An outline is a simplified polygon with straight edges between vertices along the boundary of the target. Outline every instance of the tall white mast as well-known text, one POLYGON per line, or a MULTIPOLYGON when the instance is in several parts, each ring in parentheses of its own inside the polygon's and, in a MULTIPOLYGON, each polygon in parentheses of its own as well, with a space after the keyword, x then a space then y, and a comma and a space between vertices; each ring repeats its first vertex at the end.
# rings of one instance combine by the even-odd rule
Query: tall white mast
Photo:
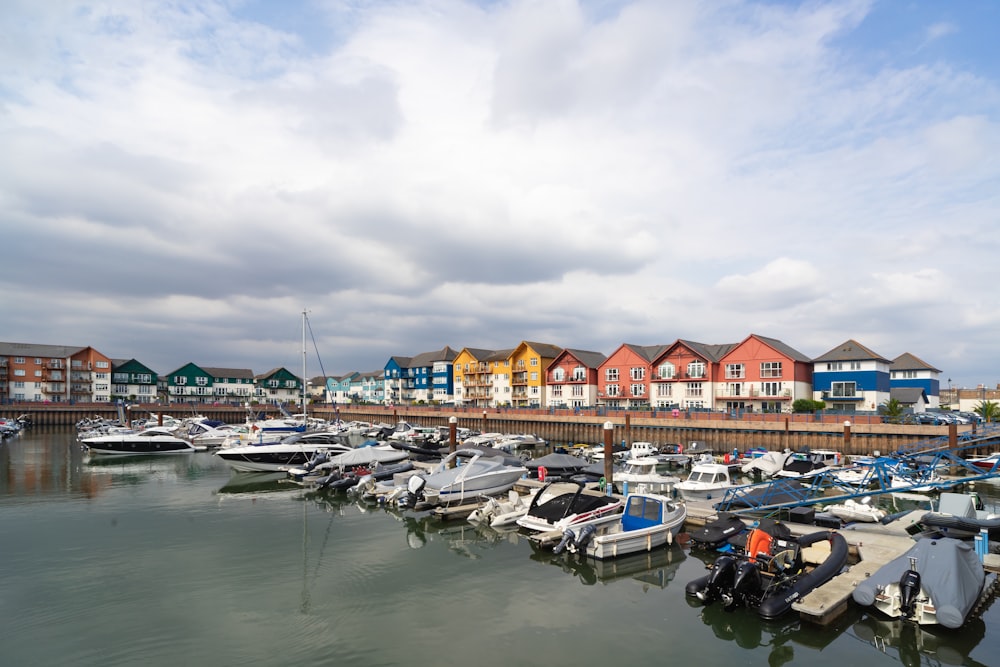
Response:
POLYGON ((306 321, 307 311, 304 309, 302 313, 302 365, 303 369, 302 384, 302 403, 303 425, 307 425, 307 380, 306 357, 306 321))

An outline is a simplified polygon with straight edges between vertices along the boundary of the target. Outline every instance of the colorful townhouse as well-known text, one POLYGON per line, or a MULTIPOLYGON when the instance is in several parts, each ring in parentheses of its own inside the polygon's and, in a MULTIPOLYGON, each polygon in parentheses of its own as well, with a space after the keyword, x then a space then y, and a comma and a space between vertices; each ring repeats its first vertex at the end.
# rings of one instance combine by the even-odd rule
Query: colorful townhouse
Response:
POLYGON ((235 369, 212 367, 201 367, 193 363, 189 363, 164 376, 159 377, 159 390, 165 393, 171 402, 209 403, 214 402, 237 403, 246 403, 260 399, 256 378, 251 369, 235 369))
POLYGON ((563 349, 551 344, 523 341, 510 353, 510 376, 511 398, 510 403, 513 407, 528 408, 544 407, 545 403, 545 395, 546 369, 563 349))
POLYGON ((829 409, 847 413, 865 411, 874 411, 890 398, 890 361, 854 340, 848 340, 813 360, 813 398, 824 402, 829 409))
POLYGON ((791 412, 792 403, 798 398, 811 398, 813 365, 810 358, 779 340, 755 334, 751 334, 721 357, 719 363, 722 373, 721 381, 714 384, 714 408, 731 412, 791 412))
POLYGON ((421 353, 413 357, 392 356, 384 368, 385 401, 389 403, 414 403, 434 401, 445 402, 453 400, 454 392, 454 361, 458 353, 449 346, 445 346, 442 350, 421 353))
MULTIPOLYGON (((492 378, 492 365, 489 360, 497 354, 497 350, 465 347, 457 354, 454 361, 454 400, 457 405, 462 405, 480 407, 487 407, 491 405, 493 391, 492 378)), ((509 349, 504 355, 509 355, 509 349)))
POLYGON ((900 355, 891 361, 890 372, 890 396, 897 399, 906 407, 918 412, 928 409, 938 409, 940 405, 940 377, 941 371, 912 354, 907 352, 900 355))
POLYGON ((112 360, 112 377, 111 400, 115 401, 120 400, 144 403, 152 403, 157 401, 158 375, 145 365, 134 359, 127 360, 112 360))
POLYGON ((654 370, 650 388, 651 400, 650 405, 655 408, 677 408, 685 410, 715 410, 715 386, 721 379, 720 359, 734 348, 735 344, 707 344, 688 340, 678 339, 653 357, 650 367, 654 370))
POLYGON ((256 398, 258 402, 273 405, 291 405, 302 406, 304 394, 304 380, 284 367, 277 367, 254 377, 256 388, 256 398))
POLYGON ((560 408, 579 408, 597 405, 598 377, 599 368, 607 358, 604 353, 574 349, 563 349, 546 368, 546 391, 543 405, 560 408))
POLYGON ((653 361, 667 350, 668 345, 657 345, 643 346, 625 343, 621 345, 601 363, 598 370, 597 405, 618 409, 640 409, 649 406, 650 382, 653 361))

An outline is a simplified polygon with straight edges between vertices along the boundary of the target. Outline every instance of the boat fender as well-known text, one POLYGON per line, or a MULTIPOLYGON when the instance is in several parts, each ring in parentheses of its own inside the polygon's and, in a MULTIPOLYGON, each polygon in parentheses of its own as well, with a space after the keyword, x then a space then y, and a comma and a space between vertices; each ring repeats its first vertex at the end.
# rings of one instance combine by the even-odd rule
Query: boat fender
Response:
POLYGON ((573 546, 575 550, 580 551, 585 550, 596 531, 595 525, 586 525, 581 531, 573 546))
POLYGON ((904 572, 899 582, 900 598, 900 610, 906 618, 910 618, 915 610, 914 604, 919 593, 921 585, 921 579, 920 574, 916 571, 911 569, 904 572))
POLYGON ((567 529, 563 534, 562 538, 558 544, 553 549, 553 554, 559 554, 572 544, 575 539, 575 532, 571 529, 567 529))

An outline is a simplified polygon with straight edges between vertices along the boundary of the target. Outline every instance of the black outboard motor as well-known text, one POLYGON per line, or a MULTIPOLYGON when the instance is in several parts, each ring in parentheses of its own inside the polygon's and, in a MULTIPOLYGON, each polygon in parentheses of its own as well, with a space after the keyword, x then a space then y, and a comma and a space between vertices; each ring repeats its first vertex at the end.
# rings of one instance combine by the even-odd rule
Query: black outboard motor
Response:
POLYGON ((308 472, 314 470, 319 465, 328 461, 329 457, 328 453, 324 450, 316 452, 312 458, 304 465, 304 469, 308 472))
POLYGON ((743 561, 737 568, 733 583, 732 594, 727 606, 737 603, 747 606, 755 606, 759 599, 763 586, 759 566, 755 561, 743 561))
POLYGON ((900 597, 900 610, 906 618, 910 618, 914 612, 914 604, 921 588, 921 579, 920 575, 916 570, 916 558, 910 557, 910 569, 903 573, 899 583, 900 597))
POLYGON ((736 559, 728 554, 718 557, 713 565, 707 581, 704 587, 696 593, 696 597, 704 603, 708 604, 725 596, 730 597, 736 570, 736 559))
POLYGON ((572 550, 577 551, 585 551, 588 543, 589 543, 596 531, 595 525, 587 525, 581 530, 580 534, 572 546, 572 550))
POLYGON ((558 544, 553 549, 553 553, 558 555, 568 547, 574 543, 576 535, 572 529, 567 529, 563 534, 562 538, 558 544))

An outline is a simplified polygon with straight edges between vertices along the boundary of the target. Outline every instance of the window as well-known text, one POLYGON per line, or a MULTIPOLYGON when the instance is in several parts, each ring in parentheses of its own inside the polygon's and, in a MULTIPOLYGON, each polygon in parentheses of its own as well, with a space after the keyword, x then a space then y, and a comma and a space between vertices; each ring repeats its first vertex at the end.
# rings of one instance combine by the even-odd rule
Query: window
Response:
POLYGON ((671 363, 667 362, 660 365, 658 369, 658 375, 659 379, 672 379, 675 374, 675 366, 671 363))
POLYGON ((562 390, 564 385, 553 385, 552 390, 552 397, 562 397, 563 393, 562 390))
POLYGON ((619 396, 619 386, 616 384, 610 384, 606 386, 606 393, 608 397, 615 396, 619 396))
POLYGON ((576 366, 573 371, 573 381, 584 381, 586 378, 586 369, 582 366, 576 366))
POLYGON ((583 391, 584 387, 580 385, 572 385, 572 397, 581 397, 585 394, 583 391))
POLYGON ((22 377, 26 376, 26 372, 25 369, 15 369, 14 371, 14 375, 22 377))
POLYGON ((698 382, 694 382, 692 383, 687 383, 686 388, 686 396, 691 397, 702 397, 702 383, 698 382))
POLYGON ((34 372, 34 376, 37 377, 42 377, 42 371, 40 370, 35 370, 34 372))
POLYGON ((609 382, 617 382, 619 379, 619 370, 616 368, 608 368, 605 372, 605 380, 609 382))
POLYGON ((552 376, 554 382, 563 382, 565 378, 565 370, 562 368, 556 368, 553 372, 552 376))
POLYGON ((645 367, 632 367, 630 370, 630 378, 634 381, 639 381, 644 380, 645 376, 645 367))
POLYGON ((687 374, 692 378, 701 378, 705 377, 705 363, 701 361, 693 361, 687 365, 687 374))
POLYGON ((862 362, 858 361, 853 361, 849 363, 850 370, 861 370, 862 368, 862 362))
POLYGON ((530 380, 533 382, 537 382, 538 378, 538 371, 534 371, 530 373, 530 380))
POLYGON ((645 384, 630 384, 630 391, 632 396, 641 396, 645 395, 645 384))
POLYGON ((271 379, 267 381, 266 386, 273 389, 278 387, 279 385, 279 381, 275 379, 271 379))
POLYGON ((146 384, 148 385, 142 385, 137 388, 137 393, 141 395, 148 395, 153 393, 153 386, 146 384))
POLYGON ((656 385, 657 390, 655 394, 659 397, 671 397, 672 395, 673 384, 665 383, 661 383, 656 385))
POLYGON ((538 358, 531 357, 530 361, 530 365, 533 366, 538 366, 539 362, 538 358))
POLYGON ((96 363, 96 367, 99 368, 104 369, 109 368, 110 364, 106 361, 97 361, 96 363))
POLYGON ((842 362, 828 362, 826 365, 826 371, 839 371, 843 370, 843 366, 842 362))
POLYGON ((772 397, 781 395, 782 387, 782 382, 763 382, 761 385, 761 391, 762 395, 772 397))
POLYGON ((189 379, 185 376, 176 376, 174 379, 174 384, 179 385, 186 385, 187 383, 187 379, 189 379))
POLYGON ((124 394, 128 393, 128 385, 116 384, 112 388, 112 392, 116 394, 124 394))
POLYGON ((734 363, 732 364, 726 364, 725 371, 725 377, 728 379, 740 379, 745 377, 744 365, 741 363, 734 363))
POLYGON ((855 382, 833 382, 831 385, 831 397, 852 398, 857 396, 855 382))
POLYGON ((208 378, 206 377, 197 377, 196 380, 196 385, 200 387, 202 387, 207 386, 208 382, 208 378))
POLYGON ((782 377, 782 362, 762 362, 760 368, 760 378, 778 378, 782 377))
POLYGON ((727 383, 727 395, 732 396, 743 396, 743 383, 735 382, 727 383))
POLYGON ((25 358, 23 357, 15 357, 14 359, 14 363, 17 364, 24 364, 25 362, 25 358))
POLYGON ((42 359, 40 358, 34 358, 34 364, 37 365, 41 365, 42 363, 42 359))

